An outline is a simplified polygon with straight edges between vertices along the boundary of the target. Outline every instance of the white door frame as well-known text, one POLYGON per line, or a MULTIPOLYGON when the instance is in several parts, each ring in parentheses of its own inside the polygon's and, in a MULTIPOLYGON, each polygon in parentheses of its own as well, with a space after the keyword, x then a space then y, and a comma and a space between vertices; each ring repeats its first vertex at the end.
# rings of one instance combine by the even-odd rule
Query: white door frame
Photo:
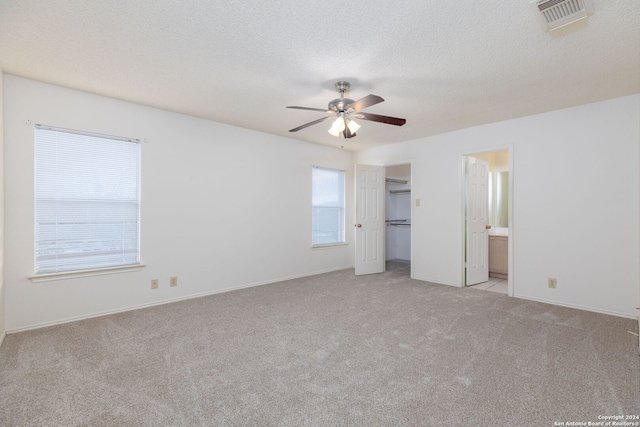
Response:
MULTIPOLYGON (((414 278, 413 275, 413 265, 414 243, 414 229, 415 231, 414 222, 416 218, 414 213, 415 205, 415 190, 414 171, 414 167, 413 160, 407 160, 403 161, 396 161, 382 164, 383 167, 389 167, 410 164, 411 203, 410 216, 411 216, 410 239, 410 278, 414 278)), ((386 246, 386 240, 385 241, 385 248, 386 246)), ((386 239, 386 233, 384 238, 386 239)))
POLYGON ((460 287, 465 287, 465 275, 466 271, 465 260, 466 256, 465 239, 466 232, 465 211, 465 205, 466 201, 465 194, 465 163, 466 157, 480 154, 498 151, 508 151, 508 168, 509 172, 508 185, 508 235, 508 294, 510 297, 514 296, 514 254, 515 226, 516 222, 513 214, 514 196, 514 169, 513 165, 514 147, 513 144, 486 147, 468 151, 461 152, 459 168, 460 220, 461 240, 460 263, 460 287))

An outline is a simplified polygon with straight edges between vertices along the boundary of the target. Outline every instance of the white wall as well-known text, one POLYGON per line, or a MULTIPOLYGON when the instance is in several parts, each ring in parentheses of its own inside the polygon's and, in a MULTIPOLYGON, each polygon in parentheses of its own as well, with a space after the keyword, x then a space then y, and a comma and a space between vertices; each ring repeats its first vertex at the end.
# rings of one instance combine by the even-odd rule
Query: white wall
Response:
MULTIPOLYGON (((311 165, 347 169, 347 199, 352 199, 352 154, 345 151, 243 129, 6 75, 4 83, 5 100, 6 246, 6 329, 13 331, 114 311, 245 286, 352 267, 352 245, 311 250, 311 165), (146 267, 140 271, 92 277, 33 283, 26 277, 33 273, 33 185, 33 127, 36 123, 106 134, 146 139, 142 149, 141 258, 146 267), (178 276, 179 285, 173 289, 168 286, 169 276, 178 276), (149 283, 152 278, 160 278, 160 289, 152 290, 149 283)), ((348 229, 347 241, 352 242, 352 230, 348 229)), ((349 206, 347 218, 353 216, 349 206)))
POLYGON ((403 143, 379 147, 357 153, 357 163, 384 164, 413 159, 412 197, 421 199, 421 207, 414 207, 412 228, 413 235, 412 273, 415 278, 456 286, 462 286, 462 155, 475 151, 488 151, 513 145, 513 204, 512 233, 514 256, 513 272, 514 296, 631 317, 635 316, 639 300, 639 207, 640 94, 462 130, 403 143), (547 277, 557 277, 558 289, 547 288, 547 277))
POLYGON ((6 332, 5 321, 5 314, 6 310, 5 305, 4 268, 4 189, 5 185, 4 170, 4 131, 3 94, 3 82, 1 68, 0 70, 0 345, 1 345, 6 332))

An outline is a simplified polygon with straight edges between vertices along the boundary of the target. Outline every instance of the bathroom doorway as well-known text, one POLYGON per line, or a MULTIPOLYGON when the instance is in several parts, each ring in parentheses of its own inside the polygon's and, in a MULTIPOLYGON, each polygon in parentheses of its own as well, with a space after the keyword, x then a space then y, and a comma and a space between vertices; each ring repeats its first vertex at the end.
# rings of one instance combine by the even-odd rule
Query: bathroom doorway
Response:
POLYGON ((385 220, 386 224, 385 231, 385 245, 386 269, 404 273, 410 277, 411 259, 411 222, 412 218, 411 173, 411 163, 385 166, 385 187, 386 203, 385 220))
POLYGON ((464 240, 463 269, 463 284, 477 289, 513 295, 512 254, 512 226, 513 221, 512 196, 513 192, 512 149, 508 147, 500 150, 464 154, 463 159, 464 163, 463 196, 463 236, 464 240))

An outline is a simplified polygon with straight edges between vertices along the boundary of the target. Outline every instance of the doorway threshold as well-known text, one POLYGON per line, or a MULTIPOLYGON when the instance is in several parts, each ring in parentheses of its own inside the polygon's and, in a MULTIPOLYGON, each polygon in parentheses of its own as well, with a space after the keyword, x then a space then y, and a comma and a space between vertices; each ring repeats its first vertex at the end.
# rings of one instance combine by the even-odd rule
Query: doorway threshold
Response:
POLYGON ((467 286, 467 288, 498 293, 506 295, 508 294, 508 282, 506 279, 491 278, 486 282, 484 282, 474 285, 467 286))

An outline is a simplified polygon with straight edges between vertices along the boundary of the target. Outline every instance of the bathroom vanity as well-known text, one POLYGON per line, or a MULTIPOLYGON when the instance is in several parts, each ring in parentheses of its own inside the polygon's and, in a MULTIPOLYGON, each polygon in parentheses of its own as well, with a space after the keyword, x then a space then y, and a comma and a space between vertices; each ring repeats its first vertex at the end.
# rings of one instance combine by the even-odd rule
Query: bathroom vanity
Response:
POLYGON ((508 237, 507 233, 493 233, 488 236, 489 244, 488 253, 489 251, 489 276, 495 278, 508 279, 508 237))

